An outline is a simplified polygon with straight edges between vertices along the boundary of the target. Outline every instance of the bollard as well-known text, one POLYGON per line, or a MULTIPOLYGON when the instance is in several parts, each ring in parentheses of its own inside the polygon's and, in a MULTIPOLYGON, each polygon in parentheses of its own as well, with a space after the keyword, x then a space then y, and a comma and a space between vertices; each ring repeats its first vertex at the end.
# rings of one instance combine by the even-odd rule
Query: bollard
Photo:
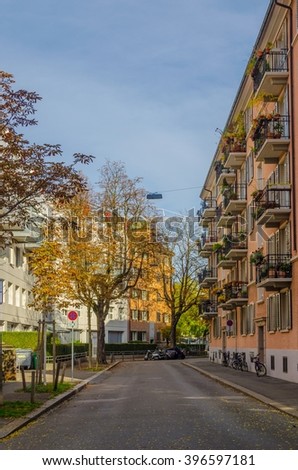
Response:
POLYGON ((26 384, 25 375, 24 368, 22 365, 20 368, 22 378, 23 390, 24 391, 26 391, 26 384))
POLYGON ((35 377, 36 373, 35 370, 31 372, 31 403, 34 403, 35 401, 35 384, 36 382, 35 377))

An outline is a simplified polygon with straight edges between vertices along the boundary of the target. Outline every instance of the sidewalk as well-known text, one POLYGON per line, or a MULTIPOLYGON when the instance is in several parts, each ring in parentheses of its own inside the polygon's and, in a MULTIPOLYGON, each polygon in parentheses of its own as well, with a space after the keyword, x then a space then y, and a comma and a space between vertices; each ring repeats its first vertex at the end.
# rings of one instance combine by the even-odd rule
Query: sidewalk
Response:
POLYGON ((208 358, 190 358, 183 362, 187 366, 209 377, 246 394, 272 407, 288 414, 298 419, 298 384, 267 376, 263 377, 259 377, 253 372, 243 372, 211 362, 208 358))
MULTIPOLYGON (((192 368, 194 372, 202 374, 225 385, 229 386, 274 408, 292 416, 298 419, 298 384, 266 376, 264 377, 257 377, 255 373, 236 371, 231 368, 222 366, 212 362, 207 358, 189 358, 180 362, 186 366, 192 368)), ((0 439, 4 438, 31 422, 50 409, 56 406, 80 391, 95 377, 104 372, 104 371, 96 373, 87 370, 74 368, 74 381, 79 382, 72 389, 54 398, 50 399, 44 394, 40 399, 44 402, 39 408, 25 417, 16 419, 10 418, 8 419, 0 418, 0 439)), ((22 388, 22 382, 19 374, 17 381, 4 384, 4 400, 11 401, 23 400, 30 401, 30 394, 20 391, 22 388)), ((105 370, 108 370, 120 363, 116 361, 105 370)), ((70 372, 68 369, 66 379, 70 380, 70 372)))
MULTIPOLYGON (((4 418, 0 417, 0 440, 15 432, 40 416, 47 411, 63 402, 83 389, 94 378, 118 364, 117 361, 102 371, 94 372, 87 369, 75 367, 73 371, 73 382, 77 383, 72 389, 60 394, 54 398, 50 398, 50 394, 44 393, 36 393, 35 398, 36 401, 42 402, 41 406, 27 415, 21 418, 4 418)), ((30 401, 30 393, 23 390, 21 374, 17 373, 17 381, 4 383, 3 390, 4 401, 30 401)), ((70 368, 67 367, 64 382, 72 380, 70 368)), ((26 371, 26 381, 30 386, 30 381, 31 371, 26 371)), ((51 383, 53 378, 50 372, 46 376, 47 383, 51 383)))

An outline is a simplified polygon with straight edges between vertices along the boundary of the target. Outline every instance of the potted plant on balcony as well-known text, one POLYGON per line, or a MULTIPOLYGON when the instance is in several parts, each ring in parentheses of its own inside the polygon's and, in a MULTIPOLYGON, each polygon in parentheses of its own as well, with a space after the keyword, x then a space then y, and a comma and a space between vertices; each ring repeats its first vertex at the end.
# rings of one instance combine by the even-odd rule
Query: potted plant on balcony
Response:
POLYGON ((278 121, 274 122, 273 127, 274 134, 274 138, 281 138, 282 135, 284 130, 284 126, 283 125, 280 121, 281 120, 276 120, 278 121))
POLYGON ((279 272, 279 277, 290 277, 291 267, 291 263, 289 262, 285 262, 280 264, 278 272, 279 272))
POLYGON ((213 252, 217 252, 220 251, 223 246, 222 243, 217 242, 212 245, 212 250, 213 252))
POLYGON ((250 254, 250 262, 251 264, 260 265, 264 260, 264 256, 261 250, 259 249, 250 254))
POLYGON ((269 264, 268 269, 268 277, 271 278, 275 278, 276 276, 276 266, 273 264, 269 264))

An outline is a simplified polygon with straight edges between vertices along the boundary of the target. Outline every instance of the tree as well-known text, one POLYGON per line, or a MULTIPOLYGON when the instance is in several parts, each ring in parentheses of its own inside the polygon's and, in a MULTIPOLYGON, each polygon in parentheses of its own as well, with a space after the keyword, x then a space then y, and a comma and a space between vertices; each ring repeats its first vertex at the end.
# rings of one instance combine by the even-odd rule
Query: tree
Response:
MULTIPOLYGON (((178 326, 180 333, 182 337, 193 338, 200 338, 205 337, 209 329, 206 321, 200 316, 199 310, 196 305, 179 318, 178 326)), ((202 297, 204 300, 206 297, 205 293, 201 292, 200 301, 202 297)))
MULTIPOLYGON (((155 241, 151 233, 151 228, 146 217, 151 210, 150 206, 146 200, 144 188, 140 187, 141 178, 132 179, 127 176, 123 162, 107 162, 100 170, 101 177, 99 182, 100 192, 89 197, 89 202, 80 206, 75 199, 70 203, 60 205, 59 211, 63 218, 57 218, 58 226, 52 231, 51 250, 46 251, 51 259, 52 250, 58 254, 57 259, 43 260, 44 265, 50 260, 56 270, 58 284, 56 302, 67 301, 84 305, 95 313, 97 321, 97 363, 106 363, 105 344, 105 321, 112 303, 129 295, 131 289, 135 287, 145 270, 150 271, 150 257, 155 248, 155 241)), ((37 280, 33 291, 37 302, 45 287, 47 291, 47 276, 36 253, 32 253, 32 267, 37 259, 38 261, 34 270, 37 280), (43 276, 39 276, 39 270, 43 272, 43 276)))
POLYGON ((0 241, 9 243, 13 240, 12 231, 15 226, 25 226, 29 223, 33 223, 40 213, 43 204, 50 204, 59 200, 69 199, 79 192, 86 189, 87 185, 86 178, 76 169, 77 163, 88 164, 93 160, 94 156, 77 153, 73 155, 73 163, 67 165, 57 159, 63 155, 59 144, 30 144, 20 131, 24 128, 36 125, 37 121, 33 117, 36 111, 34 105, 42 99, 37 93, 24 90, 14 90, 12 86, 15 82, 11 74, 1 71, 0 76, 0 175, 0 241))
POLYGON ((163 240, 163 247, 167 243, 167 250, 162 249, 163 255, 163 261, 161 265, 161 274, 163 281, 163 297, 171 312, 171 326, 170 341, 172 346, 176 346, 177 338, 177 325, 182 316, 191 309, 199 305, 201 293, 198 287, 198 272, 202 265, 202 262, 198 255, 196 238, 194 233, 193 220, 191 217, 185 219, 181 217, 166 222, 166 230, 163 230, 162 236, 163 240))

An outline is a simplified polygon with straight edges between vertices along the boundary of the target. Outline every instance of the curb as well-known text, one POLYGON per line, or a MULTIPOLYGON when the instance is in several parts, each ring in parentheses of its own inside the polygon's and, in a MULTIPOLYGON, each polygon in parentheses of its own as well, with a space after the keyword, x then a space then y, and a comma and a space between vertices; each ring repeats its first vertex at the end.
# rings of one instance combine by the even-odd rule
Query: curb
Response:
POLYGON ((16 419, 4 426, 0 430, 0 440, 8 436, 17 431, 28 424, 32 422, 45 413, 50 410, 57 406, 64 401, 79 393, 82 389, 86 387, 88 383, 96 378, 100 375, 110 370, 119 364, 122 361, 117 361, 109 366, 105 369, 93 375, 86 379, 82 380, 70 390, 60 394, 56 397, 49 400, 44 403, 38 408, 27 415, 23 417, 16 419))
POLYGON ((293 417, 298 418, 298 412, 290 407, 282 404, 251 390, 246 388, 242 386, 221 378, 202 369, 193 365, 189 364, 185 362, 181 362, 186 366, 195 370, 201 374, 206 376, 218 382, 243 393, 271 407, 289 415, 293 417))

